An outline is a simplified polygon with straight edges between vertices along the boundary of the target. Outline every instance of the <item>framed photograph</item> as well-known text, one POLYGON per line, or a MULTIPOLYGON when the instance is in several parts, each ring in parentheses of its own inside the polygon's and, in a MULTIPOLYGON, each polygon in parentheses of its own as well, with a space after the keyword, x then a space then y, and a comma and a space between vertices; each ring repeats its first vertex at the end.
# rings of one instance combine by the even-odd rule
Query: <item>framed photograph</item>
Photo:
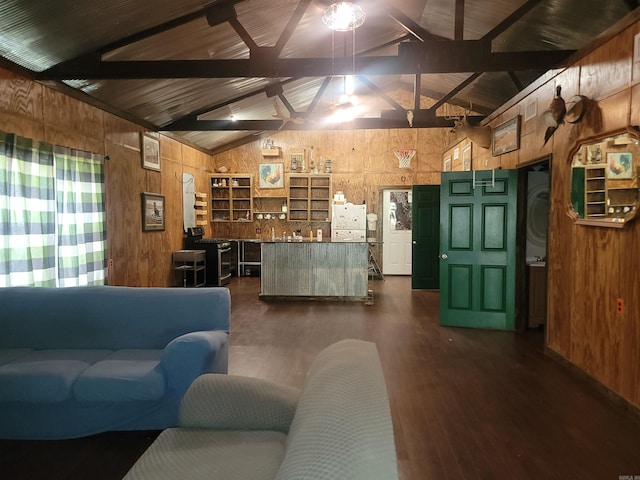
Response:
POLYGON ((515 117, 499 125, 492 130, 492 155, 496 156, 516 150, 520 148, 520 115, 516 115, 515 117))
POLYGON ((609 152, 607 155, 607 178, 612 179, 628 179, 632 178, 633 163, 632 152, 609 152))
POLYGON ((472 147, 471 143, 462 149, 462 170, 465 171, 469 171, 471 170, 472 160, 472 147))
POLYGON ((634 45, 633 62, 636 63, 640 62, 640 33, 639 33, 634 36, 634 45))
POLYGON ((259 165, 259 188, 263 189, 276 188, 284 188, 284 172, 283 163, 263 163, 259 165))
POLYGON ((141 194, 142 226, 143 231, 165 231, 165 196, 160 194, 144 192, 141 194))
POLYGON ((142 164, 143 168, 160 171, 160 158, 159 139, 157 135, 146 133, 141 134, 142 139, 141 144, 142 142, 142 164))
POLYGON ((451 165, 451 156, 449 156, 444 159, 443 167, 443 171, 446 172, 452 171, 451 170, 452 166, 451 165))

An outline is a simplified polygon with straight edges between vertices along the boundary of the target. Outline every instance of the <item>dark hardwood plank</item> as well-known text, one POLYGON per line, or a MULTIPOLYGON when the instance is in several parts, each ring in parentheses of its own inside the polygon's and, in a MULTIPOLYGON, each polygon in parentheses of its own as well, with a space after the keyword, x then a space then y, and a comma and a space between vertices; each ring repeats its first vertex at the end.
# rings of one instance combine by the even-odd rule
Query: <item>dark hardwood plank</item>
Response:
MULTIPOLYGON (((372 281, 375 304, 367 307, 363 302, 259 302, 260 280, 249 276, 233 280, 230 286, 232 297, 232 322, 230 342, 230 374, 253 376, 300 387, 310 364, 321 349, 342 338, 359 338, 376 342, 386 377, 394 426, 399 471, 401 480, 448 479, 616 479, 621 475, 640 475, 640 423, 637 416, 610 400, 602 391, 544 352, 544 332, 540 330, 513 333, 439 327, 439 292, 411 290, 409 277, 387 276, 385 281, 372 281)), ((0 441, 0 468, 3 478, 56 479, 120 479, 158 432, 117 432, 77 440, 42 442, 0 441)))

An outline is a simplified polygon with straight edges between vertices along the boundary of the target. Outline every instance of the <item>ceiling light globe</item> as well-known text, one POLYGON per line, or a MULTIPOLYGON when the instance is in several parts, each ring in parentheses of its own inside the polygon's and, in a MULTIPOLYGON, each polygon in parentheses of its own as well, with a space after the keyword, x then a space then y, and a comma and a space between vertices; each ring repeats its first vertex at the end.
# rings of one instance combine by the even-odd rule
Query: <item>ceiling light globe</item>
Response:
POLYGON ((333 30, 338 31, 353 31, 363 24, 366 16, 361 7, 349 2, 339 2, 331 5, 324 10, 322 16, 323 23, 333 30))

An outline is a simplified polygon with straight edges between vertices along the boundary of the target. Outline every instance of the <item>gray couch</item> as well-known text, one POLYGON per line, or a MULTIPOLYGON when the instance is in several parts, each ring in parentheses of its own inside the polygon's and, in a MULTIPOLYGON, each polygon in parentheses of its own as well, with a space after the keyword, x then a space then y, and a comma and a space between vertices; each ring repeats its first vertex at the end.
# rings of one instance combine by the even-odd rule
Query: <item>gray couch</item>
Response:
POLYGON ((180 427, 165 430, 129 471, 124 480, 230 479, 249 480, 322 480, 393 480, 398 478, 394 439, 387 392, 375 344, 357 340, 343 340, 323 350, 313 362, 301 391, 254 378, 208 374, 198 378, 185 395, 180 412, 180 427))
POLYGON ((180 401, 194 379, 207 372, 227 373, 227 345, 230 316, 230 296, 227 288, 180 289, 95 286, 66 288, 36 288, 22 287, 0 288, 0 438, 31 439, 55 439, 79 437, 110 430, 162 429, 177 425, 180 401))

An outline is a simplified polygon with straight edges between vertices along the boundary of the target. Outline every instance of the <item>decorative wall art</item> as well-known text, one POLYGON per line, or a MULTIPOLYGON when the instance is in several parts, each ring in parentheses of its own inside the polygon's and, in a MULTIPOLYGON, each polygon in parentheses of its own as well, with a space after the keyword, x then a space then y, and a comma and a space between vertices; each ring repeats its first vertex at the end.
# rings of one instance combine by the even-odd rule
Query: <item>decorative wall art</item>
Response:
POLYGON ((472 160, 472 152, 471 148, 472 148, 471 144, 470 144, 463 148, 462 153, 462 170, 465 171, 469 171, 471 170, 472 160))
POLYGON ((517 115, 511 119, 504 122, 493 129, 492 150, 492 155, 496 156, 516 150, 520 148, 520 115, 517 115))
POLYGON ((160 158, 159 139, 157 134, 151 133, 141 133, 142 153, 142 164, 143 168, 159 171, 161 169, 160 164, 160 158))
POLYGON ((165 231, 165 196, 160 194, 144 192, 141 194, 142 226, 143 231, 165 231))
POLYGON ((444 159, 443 167, 443 171, 446 172, 452 171, 451 170, 452 166, 451 165, 451 156, 449 156, 444 159))
POLYGON ((632 158, 632 153, 628 152, 611 152, 607 154, 607 178, 612 179, 628 179, 632 178, 633 163, 632 158))
POLYGON ((263 189, 276 188, 284 188, 284 172, 283 163, 263 163, 259 165, 259 188, 263 189))

